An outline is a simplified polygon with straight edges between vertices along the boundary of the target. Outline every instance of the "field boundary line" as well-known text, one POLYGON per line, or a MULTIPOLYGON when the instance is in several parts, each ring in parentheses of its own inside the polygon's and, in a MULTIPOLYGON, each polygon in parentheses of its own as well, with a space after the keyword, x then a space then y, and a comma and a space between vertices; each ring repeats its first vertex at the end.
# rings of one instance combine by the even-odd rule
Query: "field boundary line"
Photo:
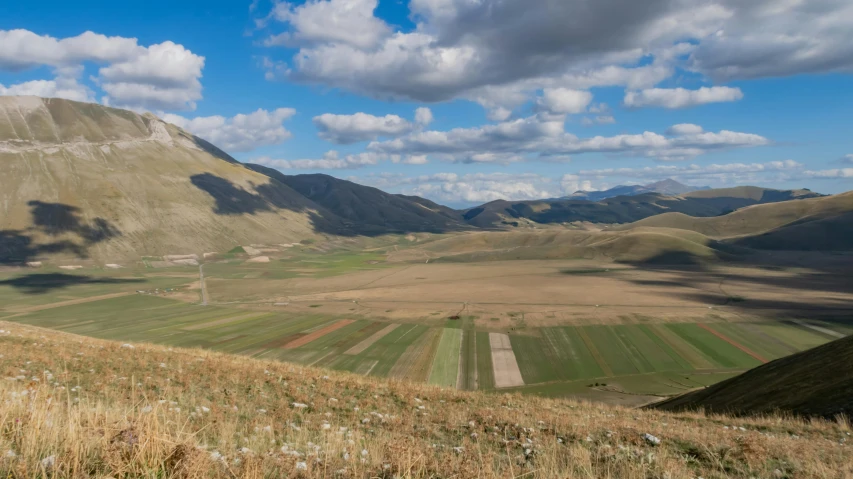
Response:
POLYGON ((180 328, 185 331, 194 331, 203 330, 211 327, 215 327, 223 325, 250 319, 256 319, 272 313, 261 311, 263 312, 255 312, 242 315, 228 317, 209 322, 203 322, 190 325, 180 328))
POLYGON ((401 325, 399 324, 389 324, 383 328, 344 352, 345 355, 357 355, 363 352, 368 348, 385 336, 389 334, 401 325))
POLYGON ((296 339, 282 346, 282 349, 294 349, 308 344, 313 341, 355 322, 354 320, 347 319, 338 321, 326 327, 296 339))
POLYGON ((581 325, 580 327, 577 327, 578 333, 581 338, 584 342, 593 357, 607 376, 614 376, 614 373, 606 363, 602 355, 581 325))
POLYGON ((830 336, 837 338, 843 338, 847 336, 842 333, 825 328, 807 323, 803 321, 795 319, 791 319, 790 321, 796 324, 830 336))
POLYGON ((732 339, 702 323, 696 323, 698 326, 739 349, 745 353, 765 364, 769 362, 769 361, 761 356, 742 345, 732 339))
POLYGON ((26 307, 21 309, 10 309, 9 312, 22 313, 38 312, 44 310, 93 302, 137 294, 134 292, 122 292, 120 293, 113 293, 109 294, 76 299, 42 305, 26 307))

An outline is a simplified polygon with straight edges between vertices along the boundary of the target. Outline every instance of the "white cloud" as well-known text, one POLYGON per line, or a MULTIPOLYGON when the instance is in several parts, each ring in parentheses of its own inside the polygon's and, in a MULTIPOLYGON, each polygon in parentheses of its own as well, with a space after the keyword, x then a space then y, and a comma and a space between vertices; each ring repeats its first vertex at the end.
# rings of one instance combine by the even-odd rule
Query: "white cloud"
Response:
POLYGON ((429 108, 423 107, 418 107, 415 112, 415 122, 418 126, 425 127, 432 123, 434 118, 432 112, 429 108))
POLYGON ((331 150, 324 154, 321 159, 301 159, 293 160, 275 159, 268 157, 262 157, 246 161, 249 163, 254 163, 279 169, 323 170, 336 169, 354 169, 378 164, 380 160, 385 159, 385 156, 367 152, 341 157, 337 151, 331 150))
POLYGON ((849 164, 853 164, 853 154, 846 154, 848 155, 843 156, 840 161, 843 163, 849 164))
POLYGON ((7 86, 0 84, 0 96, 8 96, 29 95, 47 98, 62 98, 75 101, 88 102, 94 101, 93 92, 85 86, 80 84, 75 78, 62 77, 58 77, 53 80, 35 80, 7 86))
MULTIPOLYGON (((286 3, 287 14, 276 17, 285 23, 287 41, 302 40, 287 70, 291 78, 364 93, 381 98, 395 97, 433 102, 463 97, 480 103, 489 110, 489 117, 501 122, 509 117, 508 112, 520 105, 514 96, 526 97, 543 88, 587 89, 598 86, 624 86, 632 91, 650 89, 679 69, 690 69, 711 78, 721 80, 853 70, 853 4, 846 0, 667 0, 594 2, 539 0, 413 0, 408 3, 410 17, 417 23, 413 31, 394 31, 373 13, 377 0, 309 0, 304 18, 286 3), (511 90, 519 94, 508 96, 490 95, 489 89, 511 90), (308 9, 323 13, 308 16, 308 9)), ((718 97, 691 96, 674 104, 703 104, 718 97)))
POLYGON ((397 115, 386 115, 382 117, 360 112, 350 115, 343 115, 326 113, 313 118, 313 122, 318 129, 320 138, 336 144, 350 144, 364 141, 375 140, 380 137, 394 138, 428 126, 434 120, 430 108, 421 107, 416 109, 413 123, 397 115))
POLYGON ((365 49, 372 48, 391 33, 391 28, 383 21, 375 17, 373 13, 378 4, 378 0, 309 0, 300 6, 288 1, 276 4, 272 13, 274 18, 289 25, 289 31, 270 37, 265 41, 268 46, 278 45, 297 46, 332 44, 342 44, 365 49))
POLYGON ((638 134, 625 134, 608 137, 599 136, 588 138, 580 138, 565 131, 563 119, 550 115, 536 116, 496 124, 470 128, 459 128, 448 131, 431 131, 415 132, 393 140, 368 144, 368 150, 383 154, 422 155, 438 156, 450 161, 473 163, 491 162, 496 163, 506 163, 524 160, 532 155, 548 160, 561 160, 567 155, 589 153, 608 153, 635 156, 643 156, 665 161, 689 159, 709 151, 730 148, 759 146, 769 144, 768 139, 758 135, 724 130, 719 132, 705 132, 697 126, 678 125, 668 130, 668 136, 648 131, 638 134))
POLYGON ((543 91, 542 97, 538 99, 537 106, 539 110, 559 115, 583 113, 592 100, 593 97, 591 93, 587 91, 574 90, 566 88, 548 88, 543 91))
POLYGON ((723 102, 734 102, 743 98, 743 93, 739 88, 723 87, 703 87, 696 90, 689 90, 682 88, 666 89, 658 88, 626 92, 624 99, 624 104, 629 107, 637 108, 642 107, 659 107, 673 109, 692 107, 705 104, 723 102))
POLYGON ((61 40, 45 35, 41 36, 27 30, 17 29, 15 30, 0 30, 0 69, 14 71, 45 65, 56 67, 77 65, 84 62, 108 63, 120 61, 138 54, 139 48, 136 38, 110 37, 88 31, 74 37, 69 37, 61 40))
POLYGON ((101 99, 104 104, 141 110, 193 110, 202 96, 201 78, 205 59, 182 46, 169 41, 145 47, 138 44, 136 38, 109 37, 91 32, 62 39, 18 29, 14 30, 0 30, 0 69, 14 72, 41 66, 53 67, 56 75, 55 84, 26 82, 17 88, 7 87, 10 91, 39 91, 73 99, 93 100, 93 95, 77 81, 82 73, 84 64, 90 62, 102 65, 93 81, 107 94, 101 99))
POLYGON ((191 119, 172 114, 162 114, 163 119, 180 127, 200 137, 229 152, 242 152, 251 151, 259 147, 279 144, 291 137, 291 133, 281 124, 295 114, 295 110, 291 108, 281 108, 271 111, 261 109, 249 114, 239 114, 229 118, 221 116, 198 117, 191 119))
POLYGON ((811 178, 824 179, 853 178, 853 168, 843 168, 839 169, 822 170, 814 171, 810 170, 803 172, 803 176, 811 178))
POLYGON ((407 120, 397 115, 387 115, 380 117, 360 112, 352 115, 338 115, 328 113, 314 117, 313 121, 319 132, 319 136, 325 140, 338 144, 349 144, 363 141, 374 140, 379 137, 396 137, 414 130, 414 125, 407 120))
POLYGON ((803 172, 803 165, 792 160, 785 160, 762 163, 742 163, 699 165, 693 164, 684 166, 666 165, 660 165, 641 168, 616 168, 578 171, 578 175, 583 178, 603 179, 608 178, 629 178, 639 180, 655 181, 666 178, 672 178, 685 181, 698 180, 713 182, 724 184, 731 183, 740 183, 768 178, 767 175, 780 174, 787 175, 776 179, 788 179, 788 174, 797 177, 803 172))

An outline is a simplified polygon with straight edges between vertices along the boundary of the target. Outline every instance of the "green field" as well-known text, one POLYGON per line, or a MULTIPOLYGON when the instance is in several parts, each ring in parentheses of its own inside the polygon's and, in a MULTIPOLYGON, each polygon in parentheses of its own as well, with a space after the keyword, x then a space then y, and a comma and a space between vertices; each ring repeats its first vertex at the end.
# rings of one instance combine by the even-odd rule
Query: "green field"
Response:
POLYGON ((463 333, 461 329, 448 328, 444 328, 438 346, 432 366, 428 382, 432 384, 440 385, 448 387, 456 387, 459 369, 460 359, 460 353, 463 333))
MULTIPOLYGON (((472 315, 443 322, 437 341, 423 341, 431 326, 419 323, 394 323, 363 317, 344 317, 312 309, 310 314, 275 310, 246 309, 225 305, 203 306, 150 294, 156 289, 181 288, 196 278, 196 268, 179 268, 166 273, 141 268, 113 271, 97 270, 19 275, 5 274, 0 281, 0 318, 104 339, 150 342, 183 347, 200 347, 261 358, 287 361, 381 377, 415 364, 425 372, 416 378, 436 384, 464 389, 494 390, 495 386, 489 333, 475 328, 472 315)), ((765 362, 828 342, 838 334, 851 333, 853 326, 843 321, 825 322, 811 320, 802 325, 794 322, 687 323, 596 325, 525 328, 522 334, 510 334, 510 343, 525 385, 514 389, 525 393, 596 398, 617 393, 640 395, 667 395, 710 384, 765 362)), ((211 265, 209 274, 245 278, 260 270, 283 278, 292 263, 309 264, 315 274, 333 274, 354 268, 383 267, 365 262, 370 255, 342 253, 322 256, 327 261, 312 263, 307 252, 282 265, 211 265)))

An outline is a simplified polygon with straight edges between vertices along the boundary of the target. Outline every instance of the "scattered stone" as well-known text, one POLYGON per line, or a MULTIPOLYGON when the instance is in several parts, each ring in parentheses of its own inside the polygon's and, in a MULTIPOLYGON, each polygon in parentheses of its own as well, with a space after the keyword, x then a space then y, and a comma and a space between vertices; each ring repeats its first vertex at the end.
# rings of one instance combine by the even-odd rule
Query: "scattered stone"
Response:
POLYGON ((650 434, 646 433, 642 436, 648 443, 654 445, 658 445, 661 443, 660 439, 650 434))

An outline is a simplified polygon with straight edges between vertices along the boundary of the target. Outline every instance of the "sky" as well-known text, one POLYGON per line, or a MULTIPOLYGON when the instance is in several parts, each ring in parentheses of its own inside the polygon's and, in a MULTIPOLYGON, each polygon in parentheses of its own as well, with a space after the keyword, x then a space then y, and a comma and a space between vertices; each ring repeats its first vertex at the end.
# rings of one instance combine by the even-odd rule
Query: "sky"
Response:
POLYGON ((65 98, 152 113, 216 144, 241 161, 269 165, 287 174, 324 173, 393 192, 419 195, 450 206, 468 206, 498 199, 520 200, 557 197, 624 184, 644 184, 670 177, 693 186, 723 187, 750 184, 778 188, 808 188, 825 194, 853 190, 853 3, 848 0, 422 0, 195 0, 130 2, 42 0, 36 9, 26 2, 4 2, 0 9, 0 95, 33 95, 65 98))

